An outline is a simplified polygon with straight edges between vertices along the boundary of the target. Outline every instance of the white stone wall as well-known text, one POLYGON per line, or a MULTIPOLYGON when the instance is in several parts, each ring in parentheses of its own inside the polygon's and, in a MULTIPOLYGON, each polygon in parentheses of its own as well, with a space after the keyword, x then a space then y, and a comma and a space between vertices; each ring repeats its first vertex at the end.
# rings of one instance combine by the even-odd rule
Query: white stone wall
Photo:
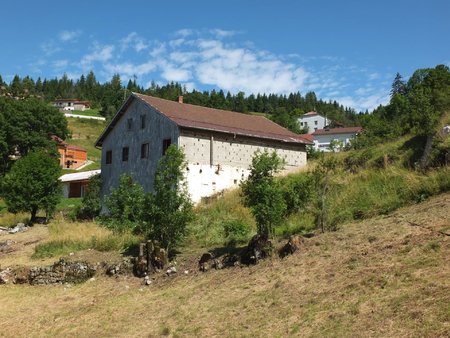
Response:
POLYGON ((262 151, 266 150, 270 152, 275 150, 279 156, 285 160, 285 168, 288 170, 306 165, 306 154, 305 147, 301 145, 287 144, 279 142, 262 141, 249 138, 236 137, 218 134, 212 134, 213 139, 211 141, 211 134, 199 132, 188 132, 182 131, 179 140, 179 144, 185 153, 187 161, 194 164, 222 165, 247 169, 250 165, 253 157, 256 151, 262 151), (212 155, 211 152, 211 143, 212 145, 212 155))
POLYGON ((250 172, 249 168, 253 157, 256 151, 262 151, 266 150, 270 152, 275 150, 280 157, 285 159, 285 171, 291 171, 296 168, 306 165, 306 154, 305 147, 301 145, 284 144, 279 142, 262 141, 243 137, 213 133, 186 131, 181 131, 179 139, 179 145, 184 152, 188 163, 188 169, 186 173, 186 177, 188 185, 188 189, 192 199, 196 203, 200 201, 202 197, 207 197, 238 186, 241 181, 247 179, 250 172))
POLYGON ((250 172, 250 170, 246 169, 219 165, 213 166, 202 164, 195 164, 189 163, 186 172, 186 178, 188 185, 188 191, 193 202, 196 203, 200 202, 203 197, 208 197, 216 194, 228 189, 237 187, 241 181, 247 179, 250 172))

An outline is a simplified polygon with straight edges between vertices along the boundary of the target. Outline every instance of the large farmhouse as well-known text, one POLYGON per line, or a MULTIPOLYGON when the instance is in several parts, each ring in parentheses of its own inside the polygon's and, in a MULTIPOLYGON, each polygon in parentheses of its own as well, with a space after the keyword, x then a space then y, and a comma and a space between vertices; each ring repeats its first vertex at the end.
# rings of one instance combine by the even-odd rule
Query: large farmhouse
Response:
POLYGON ((186 174, 189 192, 193 201, 198 202, 201 198, 210 196, 223 190, 238 185, 240 181, 248 177, 250 164, 255 151, 260 150, 276 151, 280 157, 285 158, 285 169, 289 170, 306 165, 306 153, 305 146, 313 143, 261 116, 256 116, 186 104, 179 97, 178 101, 171 101, 144 95, 133 93, 117 113, 96 142, 96 147, 102 147, 102 195, 108 195, 112 187, 118 186, 120 176, 125 173, 131 174, 143 187, 145 191, 152 191, 154 176, 158 162, 170 144, 175 144, 184 151, 188 163, 186 174))

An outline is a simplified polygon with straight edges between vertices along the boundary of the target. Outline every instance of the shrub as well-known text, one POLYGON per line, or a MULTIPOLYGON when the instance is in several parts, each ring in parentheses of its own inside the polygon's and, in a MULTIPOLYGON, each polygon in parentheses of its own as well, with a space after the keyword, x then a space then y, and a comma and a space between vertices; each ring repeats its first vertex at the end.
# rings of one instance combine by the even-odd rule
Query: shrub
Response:
POLYGON ((241 220, 237 219, 233 219, 231 220, 227 220, 222 223, 226 242, 227 245, 234 245, 240 243, 244 243, 248 241, 251 228, 245 223, 241 220))
POLYGON ((87 186, 85 190, 85 194, 81 201, 81 205, 76 210, 76 219, 92 219, 100 215, 101 207, 101 196, 100 198, 101 190, 101 175, 99 174, 90 178, 87 186))
POLYGON ((266 151, 262 153, 256 152, 252 160, 251 172, 247 180, 241 183, 243 203, 250 208, 257 224, 257 232, 261 239, 266 240, 273 235, 273 227, 281 221, 286 209, 282 191, 279 182, 273 178, 274 174, 282 168, 282 161, 275 152, 269 153, 266 151))
POLYGON ((141 217, 141 212, 143 208, 144 196, 144 192, 142 186, 134 182, 132 176, 125 174, 120 177, 120 183, 118 189, 113 189, 110 195, 106 200, 106 206, 110 214, 102 219, 102 223, 107 227, 117 233, 121 233, 127 231, 133 231, 138 227, 141 217))

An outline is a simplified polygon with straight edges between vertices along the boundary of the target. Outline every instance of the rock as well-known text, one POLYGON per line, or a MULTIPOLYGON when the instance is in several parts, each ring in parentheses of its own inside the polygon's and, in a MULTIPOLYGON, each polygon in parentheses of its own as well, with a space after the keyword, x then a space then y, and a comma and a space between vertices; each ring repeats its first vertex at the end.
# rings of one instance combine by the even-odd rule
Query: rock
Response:
POLYGON ((208 252, 202 255, 199 261, 199 270, 205 272, 209 270, 211 266, 211 262, 214 258, 214 256, 212 253, 208 252))
POLYGON ((12 269, 8 267, 8 268, 1 270, 0 271, 0 284, 7 284, 11 280, 13 276, 11 275, 13 274, 12 269))
POLYGON ((279 256, 282 257, 282 258, 292 254, 298 250, 303 242, 303 238, 301 236, 297 235, 291 235, 288 240, 288 241, 279 251, 279 256))
POLYGON ((250 241, 246 249, 243 253, 241 257, 241 262, 248 265, 251 264, 256 264, 259 260, 272 256, 273 247, 271 241, 263 238, 256 234, 250 241))
POLYGON ((184 273, 185 275, 189 274, 189 270, 185 270, 184 273))
POLYGON ((166 271, 166 273, 168 276, 176 273, 177 271, 176 267, 174 266, 169 267, 166 271))
POLYGON ((216 258, 213 262, 213 267, 217 270, 223 269, 224 266, 223 265, 222 261, 221 261, 217 259, 216 258))

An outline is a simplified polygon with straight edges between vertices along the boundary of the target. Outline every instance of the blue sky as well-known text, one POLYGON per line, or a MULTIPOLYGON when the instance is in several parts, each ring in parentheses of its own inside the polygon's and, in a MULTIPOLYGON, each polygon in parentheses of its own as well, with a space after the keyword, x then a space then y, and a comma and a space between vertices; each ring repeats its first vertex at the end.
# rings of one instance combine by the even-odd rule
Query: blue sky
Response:
POLYGON ((7 82, 15 75, 48 78, 59 77, 65 73, 74 78, 93 70, 101 82, 109 80, 114 73, 119 73, 124 81, 135 76, 139 84, 147 87, 151 80, 164 84, 172 80, 199 90, 221 89, 235 93, 286 93, 299 91, 303 94, 313 89, 319 98, 335 100, 358 110, 372 109, 388 100, 390 87, 397 71, 407 78, 414 70, 444 64, 450 65, 450 1, 444 0, 310 1, 263 0, 257 1, 176 1, 83 1, 9 1, 1 4, 2 31, 0 59, 0 73, 7 82))

